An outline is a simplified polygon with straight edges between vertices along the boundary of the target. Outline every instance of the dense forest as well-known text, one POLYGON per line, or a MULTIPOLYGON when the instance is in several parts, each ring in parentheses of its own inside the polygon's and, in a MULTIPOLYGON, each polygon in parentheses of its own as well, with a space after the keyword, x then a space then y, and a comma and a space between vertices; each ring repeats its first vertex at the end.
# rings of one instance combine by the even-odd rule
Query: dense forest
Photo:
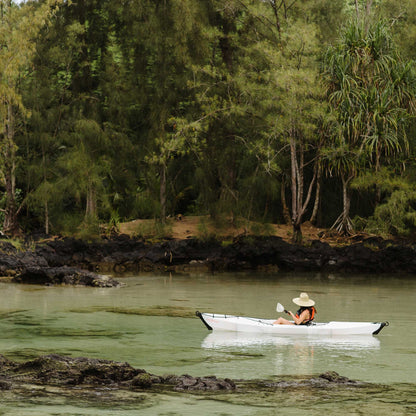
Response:
POLYGON ((20 232, 73 233, 76 229, 140 218, 157 218, 162 222, 178 214, 199 215, 292 224, 294 240, 301 238, 301 223, 307 221, 348 234, 358 230, 409 236, 416 231, 416 2, 412 0, 57 0, 22 1, 0 0, 0 158, 1 219, 4 234, 20 232))

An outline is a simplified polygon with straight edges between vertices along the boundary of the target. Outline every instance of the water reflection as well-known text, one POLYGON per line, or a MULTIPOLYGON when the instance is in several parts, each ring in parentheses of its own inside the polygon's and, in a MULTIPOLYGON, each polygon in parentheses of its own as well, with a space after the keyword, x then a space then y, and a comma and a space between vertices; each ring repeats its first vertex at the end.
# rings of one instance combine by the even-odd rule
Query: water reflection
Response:
POLYGON ((329 349, 345 350, 370 349, 380 349, 380 341, 373 336, 354 336, 344 337, 340 336, 324 337, 274 336, 266 334, 248 334, 236 332, 226 332, 218 331, 210 333, 203 341, 202 348, 211 348, 242 347, 249 347, 268 346, 273 345, 277 347, 282 346, 292 346, 295 348, 308 348, 319 347, 329 349))
MULTIPOLYGON (((323 371, 332 370, 345 373, 348 367, 354 363, 358 357, 361 361, 366 354, 380 349, 380 341, 372 336, 351 336, 347 337, 335 336, 318 337, 314 336, 276 336, 264 334, 249 334, 234 332, 213 331, 202 341, 202 348, 213 350, 218 354, 244 354, 249 355, 253 353, 263 356, 264 360, 257 360, 256 367, 259 374, 274 374, 279 375, 290 374, 295 375, 316 374, 323 371), (342 371, 336 368, 341 365, 342 371)), ((249 366, 246 360, 245 365, 249 366)))

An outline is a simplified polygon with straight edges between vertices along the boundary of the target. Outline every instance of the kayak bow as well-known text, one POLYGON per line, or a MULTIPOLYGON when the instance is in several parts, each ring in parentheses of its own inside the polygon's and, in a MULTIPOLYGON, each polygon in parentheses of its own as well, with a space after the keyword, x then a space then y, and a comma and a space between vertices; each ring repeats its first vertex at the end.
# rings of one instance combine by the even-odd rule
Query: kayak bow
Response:
POLYGON ((220 314, 202 313, 197 310, 196 314, 202 321, 209 330, 232 331, 237 332, 275 334, 282 335, 364 335, 378 334, 383 328, 389 324, 388 322, 349 322, 333 321, 325 323, 321 323, 313 322, 307 325, 274 325, 274 319, 264 319, 227 315, 220 314))

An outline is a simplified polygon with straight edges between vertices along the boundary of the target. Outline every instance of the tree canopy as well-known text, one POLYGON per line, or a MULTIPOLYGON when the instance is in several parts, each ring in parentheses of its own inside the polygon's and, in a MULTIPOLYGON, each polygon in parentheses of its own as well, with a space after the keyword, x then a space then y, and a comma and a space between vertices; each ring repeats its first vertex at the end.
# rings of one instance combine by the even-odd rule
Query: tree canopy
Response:
MULTIPOLYGON (((414 1, 397 2, 397 7, 387 7, 389 2, 337 0, 208 0, 200 3, 192 0, 139 0, 131 3, 119 0, 37 1, 20 2, 0 0, 0 185, 4 232, 33 231, 64 233, 105 222, 147 218, 165 219, 178 214, 225 216, 235 222, 239 218, 292 224, 294 240, 300 242, 302 221, 310 220, 324 227, 335 223, 340 231, 351 232, 357 226, 377 228, 389 207, 404 199, 398 188, 377 186, 377 178, 389 168, 388 178, 400 180, 400 191, 414 183, 416 84, 414 46, 414 1)), ((404 219, 389 232, 407 233, 413 230, 404 219)), ((411 218, 409 209, 401 216, 411 218)))

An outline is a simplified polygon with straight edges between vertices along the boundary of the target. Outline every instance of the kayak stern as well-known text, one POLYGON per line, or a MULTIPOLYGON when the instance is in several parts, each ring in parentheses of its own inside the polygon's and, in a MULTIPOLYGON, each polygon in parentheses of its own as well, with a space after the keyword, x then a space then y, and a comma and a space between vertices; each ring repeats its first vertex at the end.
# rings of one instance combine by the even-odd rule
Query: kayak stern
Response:
POLYGON ((377 330, 372 333, 374 335, 380 334, 379 333, 385 326, 389 326, 389 322, 387 321, 385 322, 378 323, 380 324, 380 326, 377 330))
POLYGON ((207 329, 211 331, 214 329, 205 321, 202 313, 198 311, 196 311, 196 316, 198 316, 207 328, 207 329))

